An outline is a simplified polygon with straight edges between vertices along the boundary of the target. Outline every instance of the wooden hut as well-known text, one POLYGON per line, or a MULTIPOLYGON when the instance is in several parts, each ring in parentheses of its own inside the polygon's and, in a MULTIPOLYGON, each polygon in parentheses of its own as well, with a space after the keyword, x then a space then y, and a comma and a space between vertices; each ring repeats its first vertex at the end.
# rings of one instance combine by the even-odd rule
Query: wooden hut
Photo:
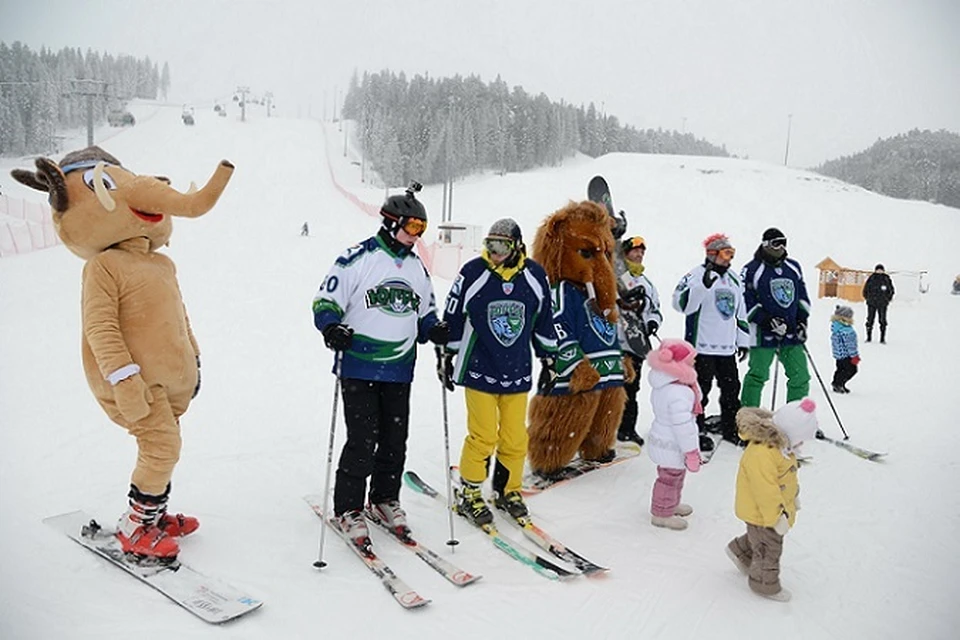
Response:
POLYGON ((815 266, 819 271, 819 277, 818 298, 828 297, 839 298, 853 302, 860 302, 864 300, 862 293, 863 286, 872 271, 867 271, 848 268, 839 265, 828 256, 815 266))

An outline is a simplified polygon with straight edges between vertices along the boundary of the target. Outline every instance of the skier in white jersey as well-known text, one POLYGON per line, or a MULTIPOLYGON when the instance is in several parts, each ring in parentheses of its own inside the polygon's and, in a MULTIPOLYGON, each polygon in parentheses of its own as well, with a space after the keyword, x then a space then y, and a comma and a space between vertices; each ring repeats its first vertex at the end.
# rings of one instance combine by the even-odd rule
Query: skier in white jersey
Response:
POLYGON ((383 223, 377 234, 348 249, 336 261, 322 283, 313 301, 314 324, 323 334, 326 346, 338 353, 347 436, 339 461, 334 491, 334 513, 342 530, 361 548, 370 544, 363 512, 368 477, 370 477, 369 508, 401 536, 410 533, 398 499, 406 453, 410 392, 418 343, 447 344, 449 327, 437 319, 434 293, 428 272, 411 247, 427 228, 426 210, 414 195, 422 186, 414 182, 405 194, 387 198, 380 211, 383 223))

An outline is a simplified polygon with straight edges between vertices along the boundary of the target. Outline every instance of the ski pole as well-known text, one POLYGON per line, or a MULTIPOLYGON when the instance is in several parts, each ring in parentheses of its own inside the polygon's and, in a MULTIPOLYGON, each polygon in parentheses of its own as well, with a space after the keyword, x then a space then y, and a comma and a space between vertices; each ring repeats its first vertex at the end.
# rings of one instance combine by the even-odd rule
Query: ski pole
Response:
POLYGON ((812 356, 804 343, 800 343, 814 371, 835 418, 844 436, 844 440, 848 440, 849 436, 845 430, 841 420, 829 394, 813 360, 812 356))
MULTIPOLYGON (((446 384, 442 382, 442 404, 444 435, 445 467, 445 474, 446 478, 448 517, 449 521, 450 537, 446 544, 451 547, 452 552, 460 542, 455 538, 453 518, 452 483, 450 476, 450 471, 451 467, 450 460, 449 431, 448 409, 447 402, 447 389, 446 384)), ((443 350, 439 345, 435 347, 435 351, 437 358, 439 371, 444 371, 443 350)))
MULTIPOLYGON (((332 413, 326 462, 325 482, 323 491, 322 506, 323 520, 332 516, 328 512, 328 498, 330 490, 332 460, 335 437, 336 419, 338 408, 338 401, 340 393, 342 352, 338 350, 335 354, 335 373, 336 377, 332 409, 332 413)), ((323 553, 326 529, 325 522, 321 522, 318 555, 318 559, 312 565, 320 570, 328 565, 323 559, 323 553)))
POLYGON ((780 366, 779 355, 780 351, 778 347, 775 353, 774 364, 775 369, 774 372, 771 406, 771 412, 775 411, 779 370, 780 366))

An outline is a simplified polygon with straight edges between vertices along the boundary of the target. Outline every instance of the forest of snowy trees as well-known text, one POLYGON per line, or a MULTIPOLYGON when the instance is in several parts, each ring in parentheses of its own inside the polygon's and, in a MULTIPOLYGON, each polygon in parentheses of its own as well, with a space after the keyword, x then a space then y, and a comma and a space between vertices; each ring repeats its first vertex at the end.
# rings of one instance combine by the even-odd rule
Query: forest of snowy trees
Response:
POLYGON ((915 129, 907 133, 884 140, 879 140, 866 150, 851 156, 829 161, 818 167, 816 171, 888 196, 905 199, 922 200, 960 208, 960 135, 943 130, 934 132, 915 129))
POLYGON ((55 151, 57 134, 66 129, 83 126, 86 121, 86 98, 76 94, 77 79, 99 81, 86 87, 95 86, 103 94, 93 100, 94 122, 104 122, 109 110, 121 108, 125 101, 134 98, 156 99, 159 93, 165 93, 169 85, 169 69, 165 63, 162 73, 149 58, 139 59, 125 55, 115 55, 88 50, 85 54, 78 49, 64 48, 57 53, 42 47, 38 53, 19 42, 8 45, 0 41, 0 155, 19 155, 31 153, 49 153, 55 151))
POLYGON ((578 152, 594 157, 613 152, 659 153, 710 156, 728 156, 726 149, 677 131, 643 130, 621 125, 615 116, 600 113, 592 103, 586 107, 551 101, 545 94, 531 95, 518 86, 511 90, 499 76, 487 85, 476 76, 435 79, 417 75, 408 81, 403 73, 383 72, 353 77, 342 108, 342 117, 357 121, 363 154, 387 185, 399 186, 413 179, 434 183, 484 170, 503 173, 559 164, 563 158, 578 152))

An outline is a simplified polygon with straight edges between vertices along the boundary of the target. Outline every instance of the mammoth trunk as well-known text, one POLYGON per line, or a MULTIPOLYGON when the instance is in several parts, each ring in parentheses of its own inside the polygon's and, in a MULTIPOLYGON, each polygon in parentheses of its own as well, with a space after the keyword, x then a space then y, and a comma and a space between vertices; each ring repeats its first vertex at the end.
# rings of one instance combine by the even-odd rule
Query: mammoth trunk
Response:
POLYGON ((137 181, 146 180, 150 181, 132 189, 129 203, 138 210, 180 217, 198 217, 208 212, 216 203, 226 187, 234 170, 234 166, 226 161, 222 161, 204 187, 198 191, 181 193, 156 178, 137 177, 137 181))

